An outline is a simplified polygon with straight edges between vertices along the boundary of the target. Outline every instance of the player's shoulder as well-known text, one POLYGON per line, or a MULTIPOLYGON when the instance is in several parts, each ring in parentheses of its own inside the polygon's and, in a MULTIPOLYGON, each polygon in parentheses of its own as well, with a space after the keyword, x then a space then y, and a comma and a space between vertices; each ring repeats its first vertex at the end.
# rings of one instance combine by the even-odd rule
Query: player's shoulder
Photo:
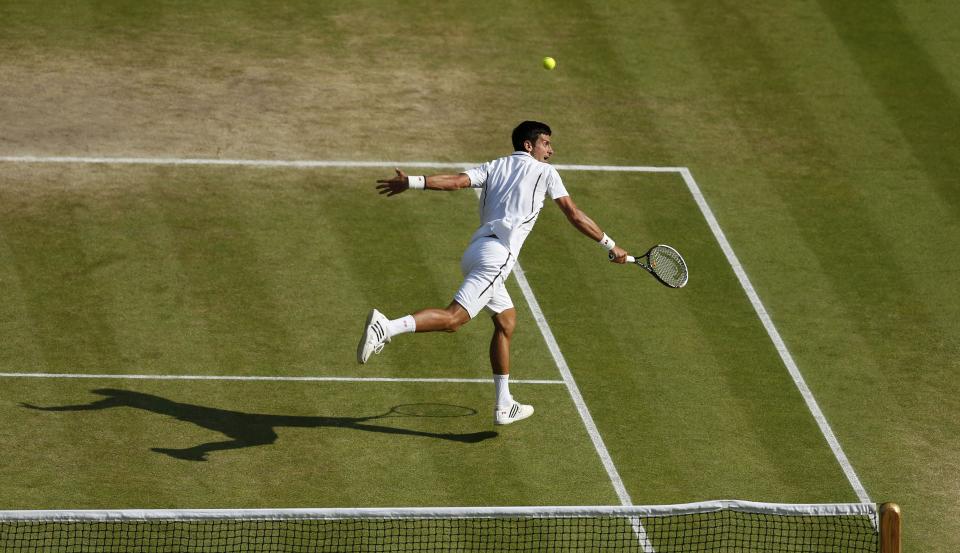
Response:
POLYGON ((558 171, 554 166, 548 163, 544 162, 538 162, 545 167, 546 175, 554 180, 558 182, 563 182, 558 171))
POLYGON ((503 156, 491 160, 484 164, 489 170, 496 171, 513 172, 528 162, 528 160, 535 161, 533 158, 522 152, 515 152, 512 154, 503 156))
POLYGON ((486 164, 489 168, 508 172, 521 171, 525 174, 545 175, 554 180, 560 180, 560 175, 556 168, 548 163, 540 161, 525 152, 518 151, 490 161, 486 164))
POLYGON ((518 151, 509 155, 501 157, 497 161, 518 165, 524 165, 541 169, 547 170, 556 174, 556 169, 548 163, 538 160, 526 152, 518 151))
POLYGON ((528 163, 535 160, 527 153, 520 151, 516 151, 510 154, 502 156, 493 161, 495 162, 507 164, 519 164, 528 163))

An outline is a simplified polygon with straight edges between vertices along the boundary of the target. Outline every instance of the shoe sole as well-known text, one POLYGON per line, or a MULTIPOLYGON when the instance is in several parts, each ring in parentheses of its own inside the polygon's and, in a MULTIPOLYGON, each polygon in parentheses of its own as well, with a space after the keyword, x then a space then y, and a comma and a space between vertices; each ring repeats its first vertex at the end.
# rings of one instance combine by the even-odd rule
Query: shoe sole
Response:
POLYGON ((527 417, 511 419, 505 422, 502 422, 494 420, 494 424, 497 426, 503 426, 513 424, 513 423, 528 419, 531 416, 527 416, 527 417))
POLYGON ((369 328, 376 312, 376 309, 372 309, 368 315, 364 326, 363 331, 357 350, 357 360, 359 364, 365 364, 366 361, 364 361, 362 356, 363 348, 367 340, 369 328))

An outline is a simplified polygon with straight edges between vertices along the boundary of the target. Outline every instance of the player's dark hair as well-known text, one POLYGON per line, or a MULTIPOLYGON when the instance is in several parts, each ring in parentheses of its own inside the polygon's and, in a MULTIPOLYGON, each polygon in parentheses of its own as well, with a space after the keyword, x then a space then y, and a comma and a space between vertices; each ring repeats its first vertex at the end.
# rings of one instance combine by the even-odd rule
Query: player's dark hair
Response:
POLYGON ((552 135, 552 131, 548 125, 544 123, 536 121, 523 121, 512 131, 512 141, 515 151, 524 151, 524 142, 529 140, 533 145, 541 134, 552 135))

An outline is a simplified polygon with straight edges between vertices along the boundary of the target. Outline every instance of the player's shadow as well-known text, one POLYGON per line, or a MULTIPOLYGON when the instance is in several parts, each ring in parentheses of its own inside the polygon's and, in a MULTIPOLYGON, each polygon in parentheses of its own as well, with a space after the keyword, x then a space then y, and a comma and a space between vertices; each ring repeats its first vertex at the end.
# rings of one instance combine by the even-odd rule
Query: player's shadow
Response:
MULTIPOLYGON (((273 444, 278 438, 275 428, 280 427, 313 428, 342 428, 360 431, 445 440, 463 443, 477 443, 497 436, 497 432, 489 431, 470 433, 435 433, 370 423, 370 421, 391 416, 396 407, 384 414, 356 417, 295 416, 248 413, 177 402, 155 395, 119 389, 97 389, 92 392, 106 397, 86 404, 44 407, 21 403, 23 407, 45 411, 87 411, 125 407, 139 409, 167 416, 224 434, 228 440, 210 442, 183 449, 155 448, 151 450, 179 459, 194 461, 205 461, 210 452, 273 444)), ((465 407, 440 405, 448 411, 454 411, 455 415, 436 415, 426 414, 405 416, 467 416, 475 414, 475 410, 465 407)))

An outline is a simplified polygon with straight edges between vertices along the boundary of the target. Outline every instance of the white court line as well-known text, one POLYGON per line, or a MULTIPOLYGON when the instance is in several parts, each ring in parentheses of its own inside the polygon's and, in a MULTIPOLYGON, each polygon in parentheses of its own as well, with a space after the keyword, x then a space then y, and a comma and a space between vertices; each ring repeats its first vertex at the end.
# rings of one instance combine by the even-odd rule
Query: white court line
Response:
MULTIPOLYGON (((553 164, 558 170, 673 173, 679 173, 683 178, 730 264, 781 358, 851 485, 862 502, 870 502, 869 496, 843 450, 776 328, 727 240, 688 168, 683 167, 629 166, 603 165, 575 165, 553 164)), ((451 168, 459 169, 479 165, 471 162, 376 161, 294 160, 260 160, 156 157, 148 158, 112 157, 42 156, 0 156, 0 162, 25 163, 130 164, 237 166, 302 168, 386 168, 399 167, 434 168, 438 169, 451 168)))
POLYGON ((613 485, 615 491, 622 505, 627 506, 632 505, 632 500, 607 449, 578 387, 548 323, 518 261, 514 266, 513 273, 531 310, 533 316, 542 334, 550 352, 567 387, 587 430, 591 440, 613 485))
MULTIPOLYGON (((382 161, 291 160, 227 159, 208 158, 128 157, 39 156, 0 156, 0 162, 17 163, 62 164, 110 164, 200 166, 238 166, 276 168, 408 168, 461 169, 481 165, 475 162, 382 161)), ((575 165, 553 164, 558 170, 583 171, 646 172, 678 173, 683 169, 678 167, 630 166, 602 165, 575 165)))
MULTIPOLYGON (((632 500, 626 488, 598 430, 546 319, 518 261, 513 268, 513 272, 555 362, 567 387, 573 401, 620 501, 622 506, 633 506, 632 500)), ((656 553, 639 518, 631 517, 631 526, 645 553, 656 553)))
POLYGON ((689 170, 685 168, 680 172, 683 178, 740 283, 798 389, 853 489, 862 503, 872 503, 869 496, 843 450, 794 360, 728 241, 689 170))
MULTIPOLYGON (((542 310, 526 278, 520 262, 514 264, 513 273, 543 337, 554 361, 568 390, 593 444, 610 479, 616 493, 622 505, 627 506, 632 505, 632 501, 628 493, 582 396, 542 310)), ((479 189, 473 189, 478 198, 481 194, 479 189)))
MULTIPOLYGON (((491 383, 491 378, 431 378, 355 377, 329 376, 256 376, 234 375, 161 375, 139 374, 94 374, 72 373, 50 373, 32 372, 30 373, 0 373, 0 378, 48 378, 71 379, 114 379, 137 380, 198 380, 221 381, 261 381, 284 382, 378 382, 401 383, 409 382, 422 383, 480 383, 487 384, 491 383)), ((517 384, 566 384, 561 380, 541 380, 533 379, 521 380, 510 381, 517 384)))
MULTIPOLYGON (((577 385, 541 308, 531 288, 519 261, 516 261, 512 271, 551 354, 598 455, 622 506, 633 506, 632 500, 627 490, 577 385)), ((656 553, 639 518, 630 517, 631 525, 644 553, 656 553)), ((478 197, 482 194, 479 189, 473 189, 478 197)))

